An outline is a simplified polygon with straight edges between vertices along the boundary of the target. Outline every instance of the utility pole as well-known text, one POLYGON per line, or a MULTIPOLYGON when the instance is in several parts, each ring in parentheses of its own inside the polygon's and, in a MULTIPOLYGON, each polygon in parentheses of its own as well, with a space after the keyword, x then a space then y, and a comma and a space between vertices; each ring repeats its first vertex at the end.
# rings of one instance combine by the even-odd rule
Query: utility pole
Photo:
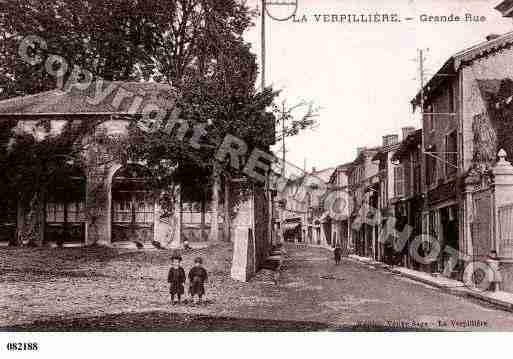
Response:
POLYGON ((424 108, 425 104, 424 99, 424 79, 425 75, 424 64, 424 53, 423 49, 419 49, 419 66, 420 86, 420 90, 421 124, 422 131, 421 142, 421 191, 425 197, 426 191, 426 167, 425 144, 424 118, 424 108))
POLYGON ((425 223, 423 222, 426 221, 425 228, 423 224, 422 227, 423 227, 422 232, 424 229, 428 232, 424 234, 430 233, 430 218, 428 210, 427 197, 427 162, 426 164, 427 157, 425 145, 425 125, 424 127, 425 119, 424 120, 425 112, 425 94, 424 89, 425 85, 424 80, 425 76, 425 72, 424 61, 425 61, 423 49, 419 49, 419 65, 420 87, 421 125, 422 127, 420 156, 421 160, 421 189, 423 200, 423 207, 421 217, 421 223, 425 223))
MULTIPOLYGON (((266 16, 266 0, 261 0, 261 66, 261 90, 264 91, 266 84, 266 33, 265 28, 266 24, 265 20, 266 16)), ((268 216, 267 230, 268 240, 271 245, 273 244, 273 221, 274 217, 273 210, 274 206, 273 201, 271 187, 271 173, 268 173, 267 178, 266 191, 267 189, 268 211, 268 216)), ((283 174, 283 168, 282 171, 283 174)))
POLYGON ((285 158, 286 154, 286 150, 285 131, 285 105, 286 104, 282 103, 282 151, 282 177, 285 177, 286 172, 285 171, 286 162, 285 158))
POLYGON ((262 7, 261 12, 261 67, 262 65, 261 74, 261 84, 262 92, 265 88, 266 68, 266 43, 265 34, 266 36, 265 27, 266 4, 266 0, 261 0, 262 7))

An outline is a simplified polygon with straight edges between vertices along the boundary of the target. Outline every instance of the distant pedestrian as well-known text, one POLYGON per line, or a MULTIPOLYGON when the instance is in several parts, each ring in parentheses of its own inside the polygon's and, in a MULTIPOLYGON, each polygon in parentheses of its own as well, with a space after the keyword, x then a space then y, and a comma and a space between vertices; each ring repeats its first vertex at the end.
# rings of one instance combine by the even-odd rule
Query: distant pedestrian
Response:
POLYGON ((63 227, 58 227, 56 235, 56 243, 58 247, 63 247, 65 239, 65 231, 63 227))
POLYGON ((334 257, 335 263, 336 265, 340 264, 341 260, 342 253, 342 249, 339 244, 337 244, 334 250, 334 257))
POLYGON ((168 277, 168 281, 170 286, 171 303, 174 305, 181 302, 181 297, 184 293, 184 284, 186 280, 185 272, 181 265, 182 257, 176 253, 171 257, 172 265, 169 271, 168 277), (176 301, 174 300, 176 295, 176 301))
POLYGON ((191 296, 191 300, 194 301, 196 295, 198 299, 196 303, 200 303, 205 293, 204 284, 208 277, 207 272, 202 265, 203 261, 201 257, 197 257, 194 262, 194 266, 189 272, 188 276, 190 284, 189 291, 191 296))
POLYGON ((283 265, 286 254, 286 251, 282 243, 278 243, 277 247, 279 251, 279 258, 277 266, 275 269, 273 278, 275 286, 276 285, 278 285, 281 274, 281 272, 283 269, 283 265))

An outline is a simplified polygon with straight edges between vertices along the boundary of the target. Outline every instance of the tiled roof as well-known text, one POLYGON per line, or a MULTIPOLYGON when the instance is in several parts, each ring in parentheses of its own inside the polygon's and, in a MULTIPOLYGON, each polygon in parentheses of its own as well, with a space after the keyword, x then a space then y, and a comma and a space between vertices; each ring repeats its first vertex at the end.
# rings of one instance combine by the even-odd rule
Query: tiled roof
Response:
POLYGON ((353 162, 347 162, 349 163, 345 163, 341 165, 337 166, 337 170, 345 170, 349 168, 347 167, 350 167, 352 163, 353 162))
POLYGON ((417 146, 421 144, 422 140, 422 129, 418 129, 412 133, 407 136, 401 143, 401 145, 397 151, 396 151, 392 157, 392 160, 398 160, 403 156, 413 149, 417 148, 417 146))
POLYGON ((379 161, 387 157, 384 156, 390 152, 395 151, 399 149, 401 145, 401 142, 398 142, 387 146, 382 147, 376 154, 372 159, 374 161, 379 161))
POLYGON ((353 167, 357 165, 362 161, 364 156, 369 156, 372 158, 382 149, 381 145, 376 147, 370 148, 363 148, 359 154, 357 156, 353 162, 351 162, 351 166, 349 167, 353 167))
MULTIPOLYGON (((453 75, 464 65, 470 63, 476 59, 498 51, 513 44, 513 32, 510 32, 496 38, 482 42, 457 53, 450 57, 441 68, 430 80, 424 87, 425 95, 429 95, 429 92, 433 92, 447 79, 447 75, 453 75)), ((414 108, 420 104, 420 91, 411 102, 414 108)))
POLYGON ((491 40, 482 42, 478 44, 459 52, 453 56, 455 61, 454 65, 456 69, 459 69, 461 65, 469 62, 474 60, 479 57, 499 50, 513 43, 513 31, 505 34, 491 40))
POLYGON ((84 90, 74 87, 69 91, 53 90, 33 95, 24 96, 0 101, 0 115, 31 115, 54 114, 126 114, 141 113, 145 106, 152 104, 164 109, 173 108, 175 98, 172 87, 168 84, 133 82, 108 82, 94 82, 84 90), (140 106, 132 106, 136 97, 141 96, 142 101, 140 106), (106 95, 104 99, 102 93, 106 95))
POLYGON ((321 182, 327 184, 335 170, 334 168, 329 168, 317 171, 309 173, 306 172, 302 175, 294 179, 290 179, 288 183, 291 185, 299 185, 304 186, 317 185, 321 182))
POLYGON ((330 177, 334 173, 335 169, 333 168, 328 168, 326 169, 317 171, 312 173, 311 175, 317 177, 325 182, 328 182, 330 177))

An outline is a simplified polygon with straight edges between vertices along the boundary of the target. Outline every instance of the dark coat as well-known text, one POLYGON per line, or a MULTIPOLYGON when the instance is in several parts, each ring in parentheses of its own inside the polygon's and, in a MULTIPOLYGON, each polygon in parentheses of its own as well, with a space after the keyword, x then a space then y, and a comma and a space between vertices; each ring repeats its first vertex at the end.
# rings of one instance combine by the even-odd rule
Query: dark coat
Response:
POLYGON ((189 277, 190 286, 189 291, 191 295, 203 295, 205 292, 204 283, 207 278, 207 272, 203 267, 199 266, 200 267, 193 267, 189 272, 188 279, 189 277))
POLYGON ((334 250, 334 256, 336 260, 337 258, 337 260, 341 258, 342 252, 342 248, 338 247, 337 246, 334 250))
POLYGON ((184 284, 186 280, 185 272, 183 268, 179 267, 180 268, 170 268, 168 276, 168 281, 170 284, 170 293, 173 294, 180 294, 180 295, 184 293, 184 284))

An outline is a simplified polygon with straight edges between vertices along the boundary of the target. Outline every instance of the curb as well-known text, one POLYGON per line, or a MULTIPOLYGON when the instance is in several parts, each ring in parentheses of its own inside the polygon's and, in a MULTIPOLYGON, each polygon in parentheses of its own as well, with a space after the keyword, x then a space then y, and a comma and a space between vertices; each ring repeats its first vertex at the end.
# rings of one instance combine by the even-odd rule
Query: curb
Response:
POLYGON ((509 312, 513 312, 513 303, 511 303, 495 298, 490 297, 478 292, 467 290, 466 296, 467 294, 467 296, 493 305, 499 307, 504 310, 509 312))
POLYGON ((428 285, 445 293, 464 298, 470 298, 479 300, 479 301, 487 303, 506 311, 513 312, 513 303, 492 297, 483 293, 489 293, 487 292, 478 292, 470 289, 463 286, 459 287, 454 287, 442 284, 408 273, 403 272, 395 268, 395 267, 371 260, 363 260, 353 255, 351 255, 346 258, 356 263, 383 269, 406 278, 428 285))

